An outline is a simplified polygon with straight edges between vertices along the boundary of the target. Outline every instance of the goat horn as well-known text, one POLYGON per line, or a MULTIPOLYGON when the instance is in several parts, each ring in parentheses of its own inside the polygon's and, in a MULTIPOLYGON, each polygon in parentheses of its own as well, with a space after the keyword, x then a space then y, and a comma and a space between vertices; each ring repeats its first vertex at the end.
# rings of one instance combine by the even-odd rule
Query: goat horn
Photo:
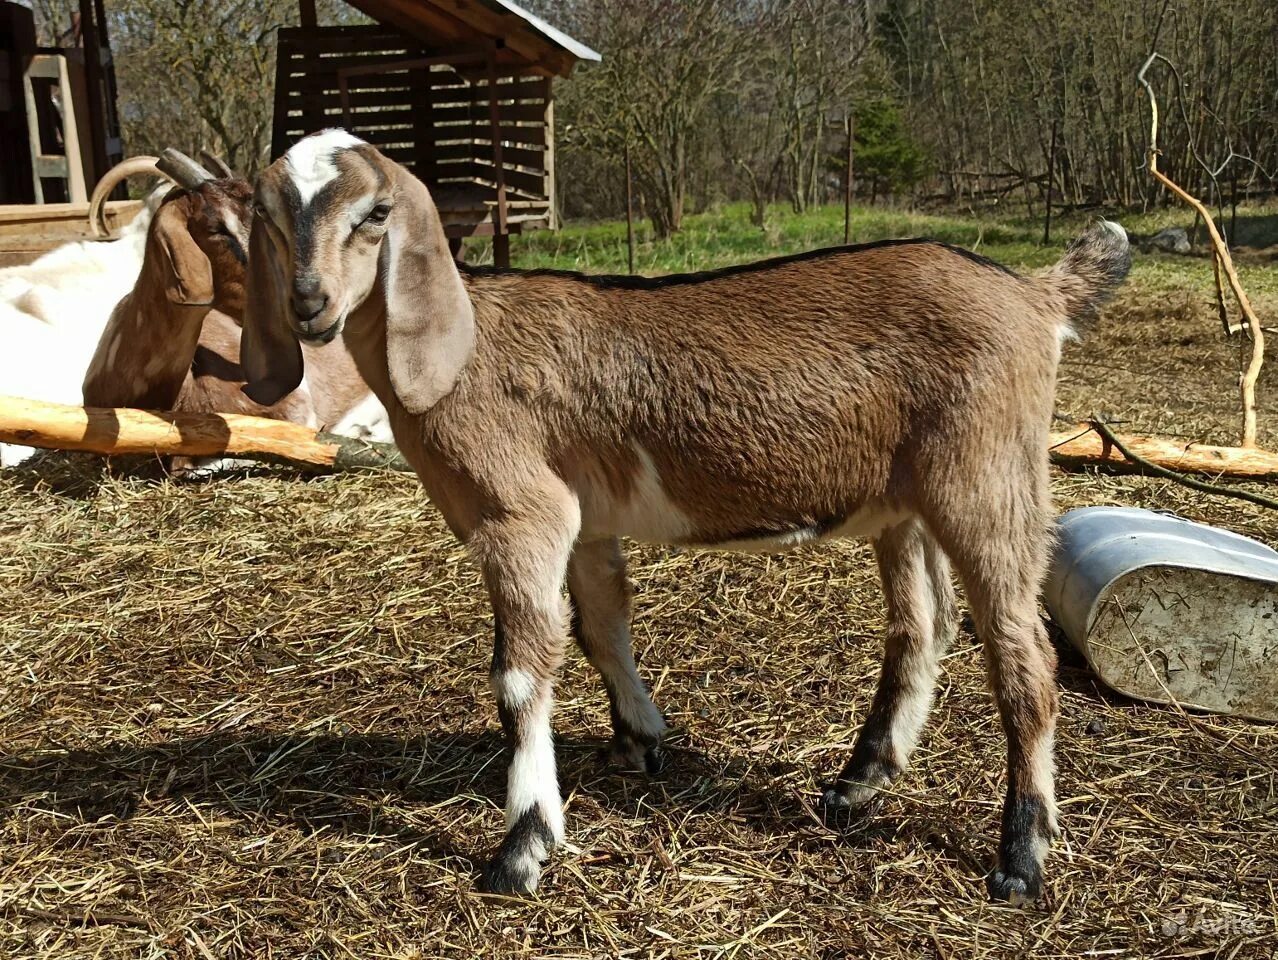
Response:
POLYGON ((219 156, 210 152, 202 149, 199 153, 200 159, 204 166, 213 171, 222 179, 232 179, 235 177, 234 173, 227 163, 219 156))
POLYGON ((157 166, 159 170, 184 189, 196 189, 204 183, 215 178, 213 174, 183 153, 173 148, 166 148, 162 153, 157 166))
POLYGON ((104 238, 110 236, 106 225, 104 209, 107 198, 117 185, 131 176, 142 174, 168 176, 159 166, 159 158, 145 155, 129 158, 112 167, 100 180, 94 190, 90 200, 88 215, 90 229, 95 237, 104 238))

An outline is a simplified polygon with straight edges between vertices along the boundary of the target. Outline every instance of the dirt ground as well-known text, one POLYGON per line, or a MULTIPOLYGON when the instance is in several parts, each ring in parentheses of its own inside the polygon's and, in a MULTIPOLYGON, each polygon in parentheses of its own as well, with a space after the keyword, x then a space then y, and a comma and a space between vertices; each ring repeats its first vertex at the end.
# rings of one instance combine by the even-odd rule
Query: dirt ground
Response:
MULTIPOLYGON (((945 661, 938 704, 914 765, 870 823, 845 837, 825 828, 813 808, 819 785, 837 771, 871 700, 883 612, 868 547, 852 542, 771 558, 634 548, 635 637, 641 665, 673 727, 671 767, 652 780, 611 773, 596 756, 608 732, 605 697, 574 654, 561 679, 556 724, 569 838, 532 902, 508 902, 477 893, 477 868, 501 835, 502 755, 487 679, 491 621, 476 574, 410 477, 381 475, 301 480, 273 471, 186 487, 127 474, 104 478, 83 460, 0 474, 0 958, 754 957, 1273 957, 1278 933, 1278 727, 1135 703, 1101 689, 1076 655, 1062 648, 1059 787, 1064 835, 1051 857, 1049 896, 1032 910, 988 904, 982 883, 997 836, 1004 751, 974 639, 966 630, 945 661)), ((1123 428, 1231 443, 1238 429, 1231 349, 1198 295, 1125 293, 1092 342, 1071 348, 1062 371, 1060 410, 1082 417, 1099 410, 1127 421, 1123 428)), ((1058 505, 1122 504, 1177 511, 1278 545, 1278 514, 1152 479, 1056 473, 1058 505)), ((1278 351, 1271 350, 1261 401, 1278 410, 1278 351)), ((1261 442, 1278 448, 1278 418, 1264 413, 1261 442)))

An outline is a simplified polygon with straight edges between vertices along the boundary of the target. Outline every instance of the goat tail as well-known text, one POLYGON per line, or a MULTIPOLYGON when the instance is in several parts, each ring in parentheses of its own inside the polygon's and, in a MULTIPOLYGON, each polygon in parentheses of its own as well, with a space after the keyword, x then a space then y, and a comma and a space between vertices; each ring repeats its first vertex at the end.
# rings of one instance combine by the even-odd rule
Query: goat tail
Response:
POLYGON ((1046 273, 1043 277, 1065 301, 1067 319, 1060 329, 1061 339, 1081 340, 1096 322, 1100 309, 1122 283, 1129 272, 1132 260, 1130 243, 1126 231, 1118 223, 1102 219, 1072 241, 1061 260, 1046 273))

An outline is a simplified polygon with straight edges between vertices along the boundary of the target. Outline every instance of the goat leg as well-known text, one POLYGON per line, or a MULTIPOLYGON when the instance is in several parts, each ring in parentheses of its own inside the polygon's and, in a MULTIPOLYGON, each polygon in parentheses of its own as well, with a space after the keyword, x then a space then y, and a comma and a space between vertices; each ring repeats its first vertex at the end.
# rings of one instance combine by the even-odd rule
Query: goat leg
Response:
POLYGON ((577 532, 578 519, 560 515, 552 518, 544 508, 530 512, 510 511, 515 518, 479 531, 469 544, 480 557, 492 599, 496 626, 491 680, 509 752, 506 809, 506 834, 486 873, 486 888, 493 893, 530 894, 536 890, 542 864, 565 837, 550 718, 553 705, 553 678, 562 660, 567 640, 566 611, 562 596, 568 557, 577 532))
POLYGON ((569 562, 568 583, 573 605, 572 632, 582 651, 601 676, 609 698, 613 733, 608 759, 623 768, 653 774, 659 772, 664 763, 659 743, 666 724, 639 676, 633 654, 630 632, 632 590, 626 575, 625 559, 615 538, 578 543, 569 562))
POLYGON ((849 760, 834 785, 823 794, 822 803, 830 820, 867 811, 881 789, 906 768, 930 709, 940 656, 952 640, 957 624, 954 590, 947 559, 920 521, 913 517, 884 532, 874 543, 886 602, 888 622, 883 666, 872 706, 849 760))

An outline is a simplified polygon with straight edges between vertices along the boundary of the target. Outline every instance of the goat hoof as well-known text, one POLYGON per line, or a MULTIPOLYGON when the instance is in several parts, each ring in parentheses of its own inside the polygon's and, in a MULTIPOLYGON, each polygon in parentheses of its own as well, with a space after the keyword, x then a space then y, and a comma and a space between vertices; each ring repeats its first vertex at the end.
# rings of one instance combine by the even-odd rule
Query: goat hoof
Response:
POLYGON ((850 783, 833 785, 824 791, 820 803, 826 824, 832 827, 845 826, 870 817, 877 809, 881 802, 881 793, 878 787, 865 783, 850 783))
POLYGON ((605 752, 605 758, 608 763, 627 771, 653 775, 659 774, 667 765, 667 755, 659 743, 646 744, 628 737, 615 737, 605 752))
POLYGON ((484 891, 493 894, 523 897, 530 897, 536 892, 540 873, 540 864, 533 858, 526 856, 509 855, 501 852, 492 860, 485 871, 482 884, 484 891))
POLYGON ((997 868, 987 877, 987 888, 992 899, 996 901, 1004 901, 1014 906, 1028 905, 1038 900, 1042 894, 1042 877, 1036 870, 1032 876, 1023 876, 997 868))

